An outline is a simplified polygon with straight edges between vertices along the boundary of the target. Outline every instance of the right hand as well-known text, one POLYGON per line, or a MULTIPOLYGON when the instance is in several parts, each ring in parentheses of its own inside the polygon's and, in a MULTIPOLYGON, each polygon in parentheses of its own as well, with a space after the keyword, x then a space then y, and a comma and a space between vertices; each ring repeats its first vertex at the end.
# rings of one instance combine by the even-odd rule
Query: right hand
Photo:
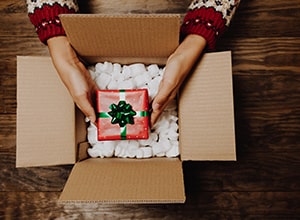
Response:
POLYGON ((60 77, 65 85, 69 91, 74 101, 78 107, 83 113, 91 122, 96 122, 96 116, 95 111, 93 105, 92 97, 93 97, 97 88, 96 84, 92 79, 88 71, 83 64, 78 58, 76 53, 70 44, 66 36, 51 37, 47 42, 52 61, 60 77))

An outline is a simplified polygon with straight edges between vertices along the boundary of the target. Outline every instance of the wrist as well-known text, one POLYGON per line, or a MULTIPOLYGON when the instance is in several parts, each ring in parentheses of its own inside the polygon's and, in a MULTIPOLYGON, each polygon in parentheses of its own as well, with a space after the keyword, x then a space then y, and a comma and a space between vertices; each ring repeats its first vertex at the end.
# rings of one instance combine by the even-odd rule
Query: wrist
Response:
POLYGON ((49 48, 49 49, 57 47, 58 48, 63 46, 66 47, 64 46, 69 45, 69 42, 66 36, 54 36, 56 37, 52 37, 47 40, 47 44, 49 48))
POLYGON ((47 41, 49 51, 52 58, 52 59, 56 59, 58 61, 65 60, 69 60, 74 57, 74 53, 73 49, 70 44, 66 36, 57 36, 55 37, 49 38, 47 41))
POLYGON ((193 46, 202 50, 206 47, 207 43, 207 41, 203 36, 196 34, 189 34, 189 36, 188 34, 184 40, 185 43, 191 46, 193 46))

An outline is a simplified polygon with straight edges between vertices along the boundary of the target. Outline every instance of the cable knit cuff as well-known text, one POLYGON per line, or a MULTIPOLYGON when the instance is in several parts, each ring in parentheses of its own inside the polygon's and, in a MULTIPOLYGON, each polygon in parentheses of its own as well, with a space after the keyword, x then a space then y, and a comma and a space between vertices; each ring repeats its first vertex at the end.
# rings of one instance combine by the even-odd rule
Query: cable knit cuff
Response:
POLYGON ((218 12, 212 7, 208 8, 202 6, 201 8, 189 11, 186 15, 184 19, 183 23, 181 27, 181 35, 182 39, 190 34, 196 34, 200 35, 206 39, 207 43, 207 50, 215 50, 216 44, 217 39, 225 32, 226 28, 226 21, 222 17, 222 13, 218 12))
POLYGON ((32 13, 28 14, 29 17, 32 23, 35 27, 38 35, 42 43, 47 44, 47 40, 52 37, 65 35, 65 32, 58 16, 60 14, 64 14, 75 13, 75 9, 70 9, 66 6, 60 6, 59 4, 55 4, 53 5, 45 5, 41 8, 39 8, 35 9, 34 13, 32 13))

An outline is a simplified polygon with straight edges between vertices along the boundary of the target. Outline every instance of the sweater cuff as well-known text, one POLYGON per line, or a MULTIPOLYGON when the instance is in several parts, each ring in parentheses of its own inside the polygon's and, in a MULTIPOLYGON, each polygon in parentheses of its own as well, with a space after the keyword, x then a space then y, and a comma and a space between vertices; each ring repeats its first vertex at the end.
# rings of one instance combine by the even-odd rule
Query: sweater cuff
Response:
POLYGON ((75 9, 70 9, 66 6, 61 6, 57 4, 53 4, 55 5, 45 5, 41 8, 39 8, 35 9, 34 13, 32 13, 28 14, 30 20, 35 27, 37 33, 41 42, 45 44, 47 44, 47 40, 52 37, 59 36, 64 36, 65 32, 63 28, 59 18, 59 14, 66 14, 75 13, 75 9))
POLYGON ((189 11, 188 12, 185 17, 182 25, 181 26, 181 39, 184 39, 187 35, 192 34, 196 34, 200 35, 206 39, 207 43, 207 49, 211 51, 216 49, 216 45, 217 39, 222 36, 226 29, 226 22, 223 18, 221 13, 216 11, 213 7, 207 8, 202 6, 201 8, 189 11))

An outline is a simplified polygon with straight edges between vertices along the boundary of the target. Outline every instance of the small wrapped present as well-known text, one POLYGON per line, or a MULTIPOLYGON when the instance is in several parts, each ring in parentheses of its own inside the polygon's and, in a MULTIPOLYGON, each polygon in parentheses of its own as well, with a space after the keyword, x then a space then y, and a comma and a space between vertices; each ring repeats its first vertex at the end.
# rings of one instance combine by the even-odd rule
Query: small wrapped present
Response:
POLYGON ((149 112, 148 89, 134 89, 130 90, 97 90, 97 114, 98 140, 118 140, 141 139, 148 139, 149 135, 149 112))

